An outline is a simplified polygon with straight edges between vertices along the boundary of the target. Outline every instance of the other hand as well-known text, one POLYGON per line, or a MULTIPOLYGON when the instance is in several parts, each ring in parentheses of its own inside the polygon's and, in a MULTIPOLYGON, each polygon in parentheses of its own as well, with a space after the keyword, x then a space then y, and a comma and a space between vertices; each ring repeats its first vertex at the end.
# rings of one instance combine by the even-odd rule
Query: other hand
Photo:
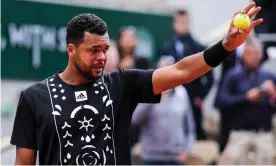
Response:
POLYGON ((260 100, 262 96, 262 95, 261 91, 257 88, 252 88, 254 89, 250 89, 247 93, 247 99, 252 102, 255 102, 260 100))
POLYGON ((181 152, 177 157, 176 161, 179 163, 183 163, 183 165, 186 160, 187 158, 187 153, 185 152, 181 152))
POLYGON ((264 81, 264 82, 261 86, 262 90, 268 95, 271 97, 276 97, 276 88, 273 82, 274 81, 268 80, 264 81))

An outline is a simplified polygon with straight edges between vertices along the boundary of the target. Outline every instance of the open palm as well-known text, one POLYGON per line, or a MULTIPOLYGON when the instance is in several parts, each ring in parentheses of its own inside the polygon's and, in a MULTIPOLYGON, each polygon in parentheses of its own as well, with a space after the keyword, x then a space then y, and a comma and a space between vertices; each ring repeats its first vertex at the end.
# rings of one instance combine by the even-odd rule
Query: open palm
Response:
MULTIPOLYGON (((247 38, 253 28, 263 22, 263 19, 260 19, 253 21, 247 29, 239 29, 233 26, 233 20, 231 24, 228 33, 226 37, 223 41, 223 45, 226 50, 231 51, 232 51, 241 45, 247 38)), ((251 18, 257 14, 261 9, 261 7, 256 7, 255 9, 255 2, 251 2, 246 8, 241 11, 236 13, 235 15, 239 13, 247 14, 249 17, 250 18, 251 18)))

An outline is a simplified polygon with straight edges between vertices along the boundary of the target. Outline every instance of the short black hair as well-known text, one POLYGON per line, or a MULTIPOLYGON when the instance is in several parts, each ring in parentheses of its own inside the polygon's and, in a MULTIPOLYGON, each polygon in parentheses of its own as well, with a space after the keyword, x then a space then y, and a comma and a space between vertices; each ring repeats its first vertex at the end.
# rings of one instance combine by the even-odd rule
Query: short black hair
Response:
POLYGON ((180 9, 176 11, 175 14, 176 15, 183 15, 181 16, 185 15, 188 15, 188 11, 184 9, 180 9))
POLYGON ((173 19, 175 22, 176 17, 179 16, 188 16, 188 11, 184 9, 181 9, 177 10, 174 14, 173 19))
POLYGON ((78 15, 71 19, 67 25, 67 29, 66 40, 67 44, 71 43, 77 45, 80 43, 83 37, 85 32, 94 33, 98 35, 104 35, 108 30, 107 24, 100 18, 94 14, 87 13, 83 13, 83 14, 78 15))

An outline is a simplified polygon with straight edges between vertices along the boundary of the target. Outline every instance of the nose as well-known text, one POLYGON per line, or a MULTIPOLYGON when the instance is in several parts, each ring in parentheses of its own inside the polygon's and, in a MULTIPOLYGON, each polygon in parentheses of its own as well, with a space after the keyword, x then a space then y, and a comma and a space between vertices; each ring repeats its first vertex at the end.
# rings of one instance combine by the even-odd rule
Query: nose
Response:
POLYGON ((105 61, 106 57, 105 53, 104 52, 100 52, 97 56, 97 60, 100 61, 105 61))

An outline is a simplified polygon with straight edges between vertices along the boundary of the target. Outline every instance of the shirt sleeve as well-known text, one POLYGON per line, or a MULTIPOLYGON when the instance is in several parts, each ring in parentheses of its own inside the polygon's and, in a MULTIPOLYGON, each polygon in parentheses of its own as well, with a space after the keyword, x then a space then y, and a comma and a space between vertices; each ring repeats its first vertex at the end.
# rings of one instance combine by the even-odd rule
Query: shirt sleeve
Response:
POLYGON ((140 103, 158 103, 160 102, 161 94, 157 95, 154 94, 152 81, 152 77, 154 70, 145 70, 133 69, 129 69, 127 70, 121 70, 125 81, 126 90, 130 93, 130 97, 134 99, 135 102, 140 103))
POLYGON ((10 143, 19 147, 27 148, 31 149, 35 149, 37 148, 36 143, 36 124, 34 115, 32 111, 32 109, 29 103, 27 101, 26 96, 23 91, 20 96, 20 97, 17 108, 15 119, 10 143))

